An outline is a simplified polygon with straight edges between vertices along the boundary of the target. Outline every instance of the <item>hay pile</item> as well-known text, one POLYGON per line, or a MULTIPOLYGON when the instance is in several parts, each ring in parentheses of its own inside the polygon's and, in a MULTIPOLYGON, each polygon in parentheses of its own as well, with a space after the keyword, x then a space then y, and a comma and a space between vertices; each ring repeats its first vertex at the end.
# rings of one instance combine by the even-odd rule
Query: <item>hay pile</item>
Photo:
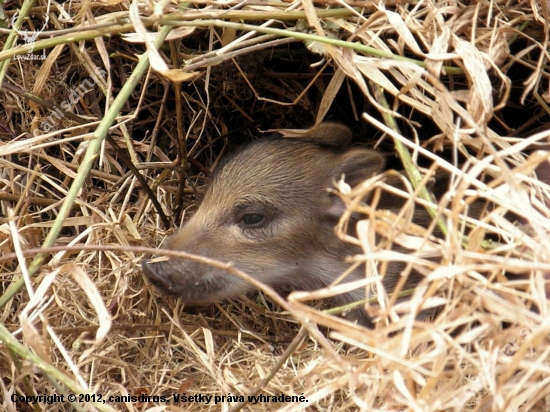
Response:
POLYGON ((201 1, 181 3, 71 2, 58 4, 25 2, 16 17, 15 2, 3 3, 0 62, 0 293, 0 365, 2 410, 152 410, 170 406, 169 410, 281 410, 550 411, 550 212, 548 50, 550 13, 545 2, 385 2, 378 5, 360 1, 201 1), (369 285, 389 260, 405 260, 426 277, 408 302, 395 304, 395 297, 375 294, 368 311, 379 320, 371 331, 328 315, 307 299, 336 292, 292 293, 286 303, 269 293, 208 308, 184 309, 176 299, 163 297, 144 281, 139 265, 146 247, 157 247, 194 209, 211 171, 227 151, 270 129, 307 127, 326 118, 351 125, 365 143, 389 152, 395 168, 407 170, 416 202, 408 202, 399 216, 361 203, 366 193, 392 190, 381 176, 342 194, 351 211, 364 214, 357 240, 367 253, 352 260, 367 267, 369 285), (444 171, 452 176, 449 192, 434 204, 426 192, 431 177, 444 171), (413 207, 431 207, 436 217, 429 228, 416 227, 407 219, 413 207), (384 247, 390 242, 418 247, 424 252, 402 256, 384 247), (414 321, 419 308, 441 306, 440 315, 431 321, 414 321), (466 217, 473 202, 491 203, 480 219, 466 217), (443 257, 440 265, 424 256, 431 250, 443 257), (75 404, 68 403, 68 394, 88 394, 75 404), (375 246, 369 240, 376 232, 386 235, 375 246), (446 234, 441 240, 431 235, 436 226, 446 234), (144 402, 126 396, 157 395, 144 402), (37 247, 57 247, 37 256, 37 247), (11 21, 20 34, 6 28, 11 21), (26 399, 22 396, 64 396, 26 399))

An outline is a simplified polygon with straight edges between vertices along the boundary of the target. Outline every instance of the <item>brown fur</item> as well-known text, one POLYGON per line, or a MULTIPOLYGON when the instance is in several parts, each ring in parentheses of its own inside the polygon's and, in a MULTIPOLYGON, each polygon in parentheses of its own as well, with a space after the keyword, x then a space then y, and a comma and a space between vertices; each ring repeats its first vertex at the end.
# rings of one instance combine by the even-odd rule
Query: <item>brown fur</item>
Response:
MULTIPOLYGON (((280 290, 311 290, 327 286, 350 266, 345 261, 347 256, 360 253, 360 249, 338 239, 334 231, 334 227, 344 209, 342 201, 327 191, 345 174, 347 183, 352 186, 381 172, 384 165, 384 157, 377 152, 360 148, 346 148, 351 139, 351 132, 342 125, 326 123, 303 139, 263 139, 246 147, 231 157, 214 175, 202 203, 193 217, 175 234, 169 238, 164 247, 173 250, 180 250, 235 264, 237 268, 280 290), (265 216, 264 222, 255 227, 248 219, 257 220, 259 216, 265 216)), ((181 297, 187 304, 202 305, 236 297, 250 291, 251 286, 242 280, 224 271, 196 262, 171 258, 163 262, 151 263, 143 262, 144 273, 161 291, 181 297)), ((335 298, 336 305, 364 299, 364 289, 358 289, 335 298)), ((391 265, 384 282, 390 291, 393 287, 403 265, 391 265)), ((353 318, 364 324, 371 324, 368 317, 362 309, 353 314, 353 318)), ((364 268, 359 268, 344 280, 352 281, 364 278, 364 268)), ((410 279, 413 284, 419 279, 410 279)))

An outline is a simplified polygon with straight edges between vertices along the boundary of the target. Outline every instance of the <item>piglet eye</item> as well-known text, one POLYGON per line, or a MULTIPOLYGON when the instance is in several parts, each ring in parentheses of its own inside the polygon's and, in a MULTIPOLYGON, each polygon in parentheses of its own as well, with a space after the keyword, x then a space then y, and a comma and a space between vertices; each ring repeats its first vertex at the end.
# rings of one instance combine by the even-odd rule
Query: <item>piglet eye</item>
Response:
POLYGON ((267 220, 265 215, 257 213, 248 213, 250 214, 245 214, 243 215, 241 220, 242 224, 245 228, 259 228, 265 225, 266 221, 267 220))

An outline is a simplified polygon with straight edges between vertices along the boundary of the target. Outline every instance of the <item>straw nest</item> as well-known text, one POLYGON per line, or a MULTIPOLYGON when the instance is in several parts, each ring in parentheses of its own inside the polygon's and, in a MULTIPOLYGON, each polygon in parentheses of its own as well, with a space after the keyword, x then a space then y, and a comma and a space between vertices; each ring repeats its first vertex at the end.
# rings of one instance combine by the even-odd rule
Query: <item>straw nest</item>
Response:
POLYGON ((550 11, 546 2, 458 2, 268 1, 199 0, 187 2, 24 2, 20 11, 11 0, 3 4, 0 62, 0 208, 0 369, 2 410, 279 410, 550 411, 550 210, 548 52, 550 11), (360 135, 361 142, 387 152, 393 167, 408 171, 411 198, 400 214, 372 210, 360 201, 368 193, 390 191, 382 175, 351 190, 340 188, 350 212, 364 214, 357 240, 366 251, 349 262, 365 265, 370 283, 383 273, 386 260, 404 260, 426 277, 404 304, 374 288, 367 308, 377 322, 372 331, 327 314, 322 301, 310 301, 338 290, 291 294, 282 308, 270 291, 208 308, 186 309, 179 300, 161 296, 144 279, 139 266, 146 247, 155 248, 194 211, 210 174, 225 153, 270 129, 306 128, 325 118, 348 124, 360 135), (442 173, 452 176, 448 192, 436 202, 425 193, 432 176, 442 173), (433 224, 423 229, 407 221, 412 207, 431 207, 436 217, 433 224), (390 241, 444 256, 438 264, 419 253, 400 254, 385 247, 390 241), (423 322, 413 316, 425 307, 440 307, 438 317, 423 322), (466 217, 473 202, 491 203, 480 219, 466 217), (130 395, 166 396, 144 400, 119 398, 130 395), (376 245, 368 239, 376 232, 386 234, 376 245), (438 238, 431 235, 436 226, 447 234, 438 238), (39 247, 57 247, 40 256, 39 247), (69 394, 80 394, 72 405, 69 394), (61 398, 22 398, 57 395, 61 398))

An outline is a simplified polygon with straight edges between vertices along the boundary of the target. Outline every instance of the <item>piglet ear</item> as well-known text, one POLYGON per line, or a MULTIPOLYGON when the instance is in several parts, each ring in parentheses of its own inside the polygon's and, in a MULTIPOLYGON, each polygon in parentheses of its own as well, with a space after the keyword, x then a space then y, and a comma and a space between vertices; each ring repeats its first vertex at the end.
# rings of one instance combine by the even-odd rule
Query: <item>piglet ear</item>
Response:
MULTIPOLYGON (((385 164, 385 159, 383 155, 375 151, 363 149, 353 149, 342 154, 333 172, 331 186, 336 182, 342 179, 352 188, 364 181, 382 172, 385 164)), ((339 219, 345 210, 345 205, 337 195, 331 195, 329 206, 327 213, 331 218, 339 219)))
POLYGON ((341 155, 333 176, 335 181, 339 181, 343 175, 346 183, 352 187, 382 172, 385 164, 385 158, 381 153, 370 150, 357 148, 357 149, 349 150, 341 155))
POLYGON ((338 123, 328 122, 324 122, 314 127, 303 136, 303 140, 313 143, 319 146, 339 150, 344 150, 349 147, 353 138, 353 132, 346 126, 338 123))

